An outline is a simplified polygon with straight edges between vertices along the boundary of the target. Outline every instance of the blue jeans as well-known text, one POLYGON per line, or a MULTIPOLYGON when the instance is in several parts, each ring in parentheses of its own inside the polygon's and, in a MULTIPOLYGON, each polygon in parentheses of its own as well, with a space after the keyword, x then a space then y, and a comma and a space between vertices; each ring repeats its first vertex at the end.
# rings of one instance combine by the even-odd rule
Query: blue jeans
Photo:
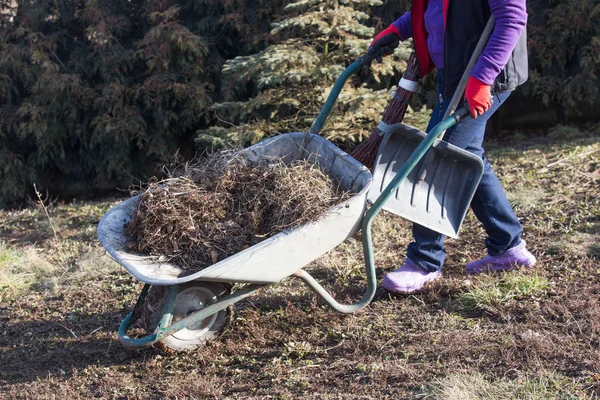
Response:
MULTIPOLYGON (((487 121, 509 96, 510 92, 492 95, 492 106, 487 112, 474 119, 469 117, 447 131, 443 140, 468 151, 482 158, 484 165, 484 173, 471 203, 471 207, 477 218, 483 225, 488 237, 485 242, 489 255, 497 255, 517 245, 521 242, 522 227, 505 195, 504 191, 489 162, 484 156, 484 150, 482 146, 487 121)), ((436 232, 417 224, 413 224, 413 231, 414 241, 408 247, 407 256, 418 265, 429 272, 433 272, 441 268, 445 260, 444 236, 436 232)), ((451 99, 445 98, 436 105, 427 128, 427 133, 441 121, 451 99)), ((441 92, 443 71, 438 70, 438 99, 441 92)))

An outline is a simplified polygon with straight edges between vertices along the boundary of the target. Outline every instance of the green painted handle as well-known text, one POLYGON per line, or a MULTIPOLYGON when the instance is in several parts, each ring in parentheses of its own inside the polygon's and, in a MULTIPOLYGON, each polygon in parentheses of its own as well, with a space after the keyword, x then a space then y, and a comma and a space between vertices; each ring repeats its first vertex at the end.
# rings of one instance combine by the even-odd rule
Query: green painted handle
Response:
POLYGON ((353 313, 360 310, 369 304, 375 295, 377 286, 371 230, 372 221, 382 209, 384 205, 428 151, 442 133, 459 122, 468 115, 468 111, 462 108, 459 112, 445 119, 432 129, 413 152, 397 174, 383 191, 367 212, 362 224, 363 247, 367 280, 367 289, 360 300, 352 304, 340 304, 307 272, 301 269, 293 275, 302 280, 330 306, 337 311, 344 313, 353 313))
POLYGON ((377 57, 377 52, 375 48, 371 47, 366 54, 362 56, 343 71, 336 81, 330 93, 317 118, 314 122, 310 129, 310 133, 318 134, 322 129, 345 83, 351 75, 359 71, 362 67, 370 65, 373 60, 377 57))
POLYGON ((317 118, 314 122, 310 129, 310 133, 318 134, 321 130, 333 107, 344 85, 348 78, 359 70, 363 66, 357 61, 356 61, 343 71, 343 72, 336 81, 329 95, 317 118))

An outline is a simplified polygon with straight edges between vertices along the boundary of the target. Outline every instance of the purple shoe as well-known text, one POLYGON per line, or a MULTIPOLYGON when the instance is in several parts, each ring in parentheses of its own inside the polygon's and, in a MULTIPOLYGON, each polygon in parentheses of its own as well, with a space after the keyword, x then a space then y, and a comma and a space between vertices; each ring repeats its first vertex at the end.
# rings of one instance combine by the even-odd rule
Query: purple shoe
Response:
POLYGON ((536 263, 536 259, 526 248, 525 240, 518 245, 509 249, 497 256, 487 256, 482 259, 469 263, 466 266, 467 273, 476 274, 483 272, 496 272, 518 267, 531 267, 536 263))
POLYGON ((408 294, 413 293, 423 288, 426 283, 434 281, 440 278, 442 275, 440 270, 430 273, 424 270, 411 260, 407 258, 403 266, 396 270, 387 274, 384 278, 382 286, 390 292, 408 294))

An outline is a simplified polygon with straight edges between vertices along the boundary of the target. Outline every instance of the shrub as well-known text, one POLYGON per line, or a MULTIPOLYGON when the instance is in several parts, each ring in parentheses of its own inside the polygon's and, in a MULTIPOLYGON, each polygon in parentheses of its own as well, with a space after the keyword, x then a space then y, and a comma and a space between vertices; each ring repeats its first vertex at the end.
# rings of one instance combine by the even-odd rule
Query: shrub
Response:
POLYGON ((58 2, 51 0, 23 0, 12 9, 10 2, 3 0, 0 26, 0 206, 25 199, 35 182, 39 189, 68 196, 125 186, 157 172, 155 166, 166 163, 180 148, 184 155, 194 155, 193 135, 198 128, 210 124, 205 114, 220 83, 219 77, 222 59, 259 48, 264 42, 264 31, 276 2, 242 0, 220 1, 109 1, 58 2), (265 12, 255 12, 263 6, 265 12))

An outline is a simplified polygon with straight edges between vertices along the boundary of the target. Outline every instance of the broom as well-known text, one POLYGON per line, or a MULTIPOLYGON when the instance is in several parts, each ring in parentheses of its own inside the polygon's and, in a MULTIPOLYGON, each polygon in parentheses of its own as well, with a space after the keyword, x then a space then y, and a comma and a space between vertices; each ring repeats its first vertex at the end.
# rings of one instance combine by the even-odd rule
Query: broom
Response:
POLYGON ((414 92, 420 79, 420 68, 415 51, 410 56, 406 70, 394 94, 390 99, 382 116, 381 122, 377 128, 372 132, 368 138, 355 148, 351 155, 358 161, 369 168, 372 169, 377 154, 385 133, 380 128, 385 129, 385 126, 394 124, 402 121, 414 92))

